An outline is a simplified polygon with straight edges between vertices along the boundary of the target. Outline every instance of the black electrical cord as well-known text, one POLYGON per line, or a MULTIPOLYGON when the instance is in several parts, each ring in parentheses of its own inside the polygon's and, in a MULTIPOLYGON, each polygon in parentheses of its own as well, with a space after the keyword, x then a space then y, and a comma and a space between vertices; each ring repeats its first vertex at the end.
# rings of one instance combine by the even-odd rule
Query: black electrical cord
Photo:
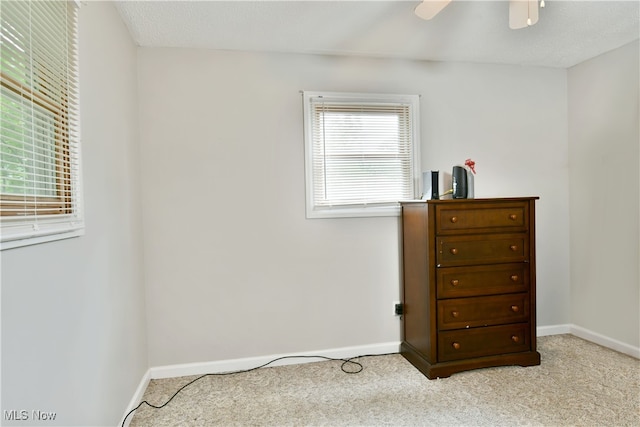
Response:
POLYGON ((366 357, 393 355, 398 353, 386 353, 384 354, 372 354, 356 356, 348 359, 334 358, 324 356, 308 355, 299 355, 278 357, 268 362, 256 367, 245 370, 217 373, 212 373, 204 374, 192 380, 181 387, 164 403, 158 406, 152 404, 145 400, 141 402, 134 408, 126 414, 121 426, 124 427, 127 419, 132 414, 144 404, 155 409, 160 409, 166 406, 183 390, 189 386, 206 377, 213 376, 220 376, 246 373, 260 369, 281 360, 297 358, 312 358, 323 359, 329 361, 339 361, 343 362, 340 367, 343 372, 347 374, 356 374, 361 372, 365 367, 359 362, 353 360, 366 357), (349 365, 355 365, 355 370, 347 370, 345 367, 349 365))

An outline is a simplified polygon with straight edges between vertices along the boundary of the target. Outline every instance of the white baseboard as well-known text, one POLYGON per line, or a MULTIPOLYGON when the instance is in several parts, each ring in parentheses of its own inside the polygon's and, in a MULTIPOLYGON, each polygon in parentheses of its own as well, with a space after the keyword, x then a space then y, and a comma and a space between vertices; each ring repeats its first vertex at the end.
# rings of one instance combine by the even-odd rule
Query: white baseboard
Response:
POLYGON ((571 325, 571 329, 570 333, 581 338, 611 349, 631 356, 640 359, 640 347, 635 347, 614 339, 589 330, 576 325, 571 325))
POLYGON ((611 349, 631 356, 640 359, 640 347, 636 347, 603 335, 573 324, 563 324, 559 325, 555 325, 538 327, 536 333, 538 337, 545 336, 563 334, 571 334, 583 339, 611 349))
POLYGON ((537 337, 554 335, 565 334, 570 333, 571 328, 571 324, 560 324, 562 325, 540 326, 537 327, 536 332, 537 337))
POLYGON ((269 364, 268 366, 277 366, 306 363, 321 361, 321 358, 311 358, 307 356, 319 356, 340 359, 344 359, 364 355, 395 353, 400 352, 400 342, 391 342, 371 345, 348 347, 288 354, 278 354, 238 359, 162 366, 150 368, 150 378, 155 379, 215 373, 241 371, 258 367, 280 358, 285 358, 269 364))
POLYGON ((143 400, 143 396, 148 386, 151 379, 150 372, 150 368, 144 375, 139 384, 127 408, 123 417, 118 426, 128 427, 132 419, 134 414, 131 414, 125 421, 125 418, 129 412, 139 405, 139 403, 143 400))

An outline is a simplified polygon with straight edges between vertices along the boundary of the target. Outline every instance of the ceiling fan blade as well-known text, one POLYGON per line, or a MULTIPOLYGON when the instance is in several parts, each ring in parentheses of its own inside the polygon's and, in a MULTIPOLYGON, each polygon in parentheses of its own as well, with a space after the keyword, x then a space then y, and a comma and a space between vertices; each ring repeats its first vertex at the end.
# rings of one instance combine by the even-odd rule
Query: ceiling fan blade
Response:
POLYGON ((533 25, 538 22, 539 15, 538 6, 538 0, 510 0, 509 5, 509 27, 512 29, 521 29, 533 25))
POLYGON ((435 16, 451 2, 451 0, 423 0, 414 10, 415 14, 419 17, 426 20, 430 20, 435 16))

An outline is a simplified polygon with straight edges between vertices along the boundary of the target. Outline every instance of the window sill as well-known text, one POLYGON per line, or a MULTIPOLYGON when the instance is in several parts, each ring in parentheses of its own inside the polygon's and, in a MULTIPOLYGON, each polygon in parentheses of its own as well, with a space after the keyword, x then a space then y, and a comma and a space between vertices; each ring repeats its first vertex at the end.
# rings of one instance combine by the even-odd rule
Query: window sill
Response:
POLYGON ((84 227, 76 229, 58 232, 53 234, 49 234, 36 236, 29 236, 0 242, 0 251, 12 249, 44 243, 78 237, 84 235, 84 227))
POLYGON ((359 217, 387 217, 400 216, 401 210, 400 205, 390 205, 386 206, 370 206, 364 207, 360 206, 356 207, 337 207, 319 208, 307 207, 306 219, 350 218, 359 217))

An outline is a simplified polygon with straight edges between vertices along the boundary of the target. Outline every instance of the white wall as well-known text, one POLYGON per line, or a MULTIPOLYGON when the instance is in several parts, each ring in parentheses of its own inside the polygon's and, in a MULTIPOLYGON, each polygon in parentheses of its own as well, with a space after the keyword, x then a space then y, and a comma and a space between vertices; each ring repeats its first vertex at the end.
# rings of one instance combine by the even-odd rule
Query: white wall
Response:
POLYGON ((637 348, 640 344, 640 278, 638 270, 639 260, 640 181, 639 168, 640 164, 639 55, 640 46, 637 41, 575 66, 568 71, 571 248, 571 321, 578 326, 637 348))
POLYGON ((3 425, 114 426, 119 422, 140 380, 148 367, 144 307, 138 166, 139 160, 136 85, 136 49, 112 4, 99 2, 83 2, 80 12, 80 39, 82 152, 86 219, 86 234, 82 237, 6 251, 2 251, 2 410, 40 410, 57 412, 56 421, 21 421, 12 423, 3 421, 3 425))
POLYGON ((476 196, 541 196, 538 206, 538 325, 568 324, 569 267, 566 71, 554 69, 295 55, 140 48, 139 53, 140 122, 142 153, 142 188, 147 314, 150 366, 195 362, 400 341, 400 321, 392 315, 392 302, 399 299, 401 286, 398 218, 328 219, 305 220, 302 111, 301 90, 421 93, 423 170, 446 170, 470 157, 477 161, 476 196))

